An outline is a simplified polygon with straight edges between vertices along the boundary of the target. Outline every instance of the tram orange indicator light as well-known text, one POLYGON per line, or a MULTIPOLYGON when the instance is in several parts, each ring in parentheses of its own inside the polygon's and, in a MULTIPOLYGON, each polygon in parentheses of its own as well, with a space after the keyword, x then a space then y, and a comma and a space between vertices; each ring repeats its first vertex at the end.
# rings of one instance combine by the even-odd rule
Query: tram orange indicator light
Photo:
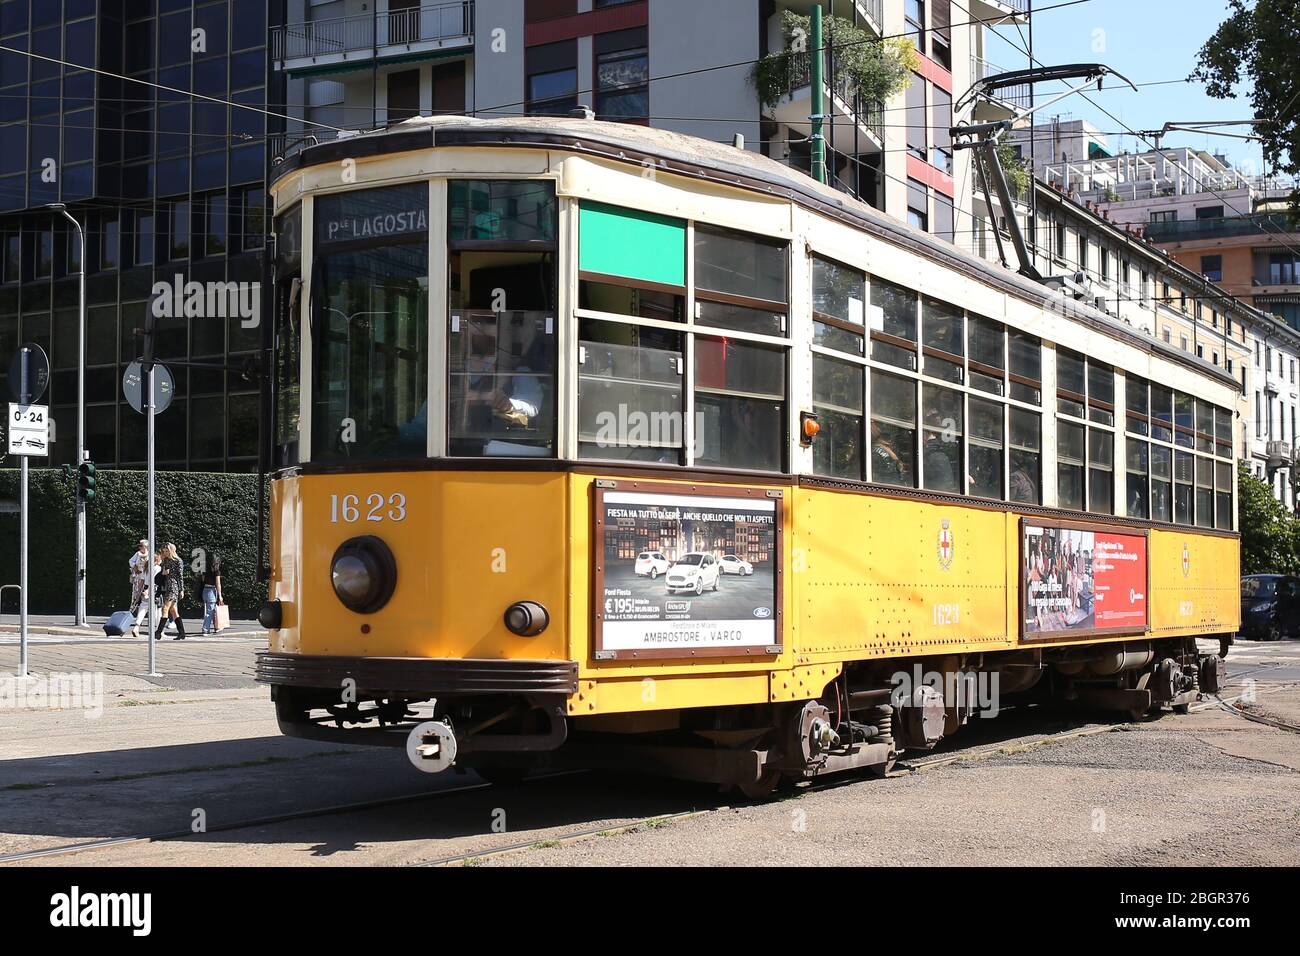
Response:
POLYGON ((803 445, 808 446, 812 444, 813 440, 820 431, 820 425, 819 420, 816 414, 808 412, 801 412, 801 421, 800 438, 803 445))

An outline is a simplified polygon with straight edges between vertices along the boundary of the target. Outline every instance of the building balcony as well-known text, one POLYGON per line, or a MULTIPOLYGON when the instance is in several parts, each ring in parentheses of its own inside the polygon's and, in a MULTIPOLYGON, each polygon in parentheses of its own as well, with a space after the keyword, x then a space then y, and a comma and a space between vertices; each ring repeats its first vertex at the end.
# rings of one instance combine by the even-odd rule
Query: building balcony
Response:
POLYGON ((474 41, 474 0, 457 1, 297 23, 275 28, 271 33, 271 56, 275 69, 292 74, 308 74, 316 72, 333 72, 381 61, 409 59, 471 49, 474 41))
POLYGON ((1152 222, 1145 224, 1145 234, 1155 243, 1170 243, 1215 238, 1228 238, 1241 236, 1262 239, 1269 236, 1276 237, 1300 233, 1300 224, 1293 221, 1284 213, 1262 213, 1236 217, 1198 219, 1152 222))
MULTIPOLYGON (((823 132, 829 147, 846 156, 880 153, 884 148, 884 128, 883 105, 877 102, 869 103, 858 98, 852 84, 847 78, 841 78, 833 91, 828 83, 825 90, 828 118, 823 124, 823 132)), ((811 81, 809 68, 791 74, 788 93, 770 109, 770 118, 805 136, 811 136, 812 124, 810 119, 812 112, 811 81)))
POLYGON ((972 0, 969 6, 970 19, 978 21, 995 22, 1010 21, 1027 22, 1029 14, 1029 0, 972 0))
MULTIPOLYGON (((991 91, 980 98, 974 106, 973 116, 978 122, 997 121, 1013 118, 1017 110, 1028 110, 1031 104, 1031 88, 1029 84, 1019 84, 1014 86, 991 91)), ((982 58, 971 55, 971 81, 972 85, 980 80, 1007 72, 1005 69, 982 58)))

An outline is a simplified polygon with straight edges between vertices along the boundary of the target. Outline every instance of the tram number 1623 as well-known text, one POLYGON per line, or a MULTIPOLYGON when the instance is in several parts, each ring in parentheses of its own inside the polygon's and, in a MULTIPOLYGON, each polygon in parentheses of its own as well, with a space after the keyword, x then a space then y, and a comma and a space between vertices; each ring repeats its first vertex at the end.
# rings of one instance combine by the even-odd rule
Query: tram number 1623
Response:
POLYGON ((364 496, 364 508, 361 495, 330 495, 331 523, 356 523, 363 520, 371 522, 394 521, 402 521, 406 516, 406 498, 404 494, 395 493, 386 497, 378 492, 364 496))

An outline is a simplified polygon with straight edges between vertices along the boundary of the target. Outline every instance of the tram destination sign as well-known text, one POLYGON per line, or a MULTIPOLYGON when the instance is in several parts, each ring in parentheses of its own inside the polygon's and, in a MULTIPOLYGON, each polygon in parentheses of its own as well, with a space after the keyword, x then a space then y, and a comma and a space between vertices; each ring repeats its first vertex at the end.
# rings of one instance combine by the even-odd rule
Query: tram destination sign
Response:
POLYGON ((765 656, 781 652, 781 498, 771 496, 767 489, 694 489, 684 494, 679 486, 637 483, 635 491, 597 486, 595 496, 593 626, 596 659, 721 656, 765 656))
POLYGON ((1111 633, 1143 633, 1149 625, 1148 590, 1149 586, 1148 541, 1146 531, 1069 523, 1047 524, 1026 520, 1022 521, 1021 550, 1021 634, 1024 641, 1042 641, 1111 633))

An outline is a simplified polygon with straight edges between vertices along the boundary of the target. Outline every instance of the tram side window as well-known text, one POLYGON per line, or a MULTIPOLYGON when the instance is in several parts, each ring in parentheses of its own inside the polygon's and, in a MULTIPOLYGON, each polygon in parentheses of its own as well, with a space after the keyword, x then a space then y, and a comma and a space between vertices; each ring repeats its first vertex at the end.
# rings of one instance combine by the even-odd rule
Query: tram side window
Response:
POLYGON ((1192 455, 1176 451, 1174 458, 1174 519, 1176 523, 1191 525, 1193 521, 1193 483, 1194 461, 1192 455))
MULTIPOLYGON (((815 475, 862 480, 865 476, 864 396, 865 368, 859 363, 814 353, 812 357, 813 385, 813 406, 822 427, 813 446, 815 475)), ((865 315, 865 273, 817 256, 812 256, 813 345, 840 352, 860 360, 864 355, 865 315)))
POLYGON ((1040 339, 1016 330, 1010 330, 1008 343, 1010 387, 1009 392, 1010 398, 1027 404, 1042 405, 1042 352, 1040 339))
POLYGON ((926 383, 922 387, 923 450, 922 471, 924 488, 928 490, 961 494, 963 489, 962 444, 964 429, 964 419, 961 392, 926 383))
POLYGON ((732 338, 716 338, 697 335, 695 339, 695 400, 697 427, 697 463, 732 468, 771 471, 782 471, 785 436, 784 420, 785 350, 751 343, 732 338))
POLYGON ((578 409, 579 457, 630 460, 682 464, 685 444, 682 418, 684 333, 664 329, 581 318, 579 324, 578 409))
POLYGON ((1150 446, 1151 484, 1151 519, 1155 521, 1169 522, 1173 521, 1172 492, 1171 480, 1172 476, 1172 451, 1169 447, 1156 444, 1150 446))
POLYGON ((1011 469, 1008 498, 1014 502, 1028 504, 1041 504, 1041 415, 1024 409, 1010 407, 1009 412, 1010 465, 1011 469))
POLYGON ((1214 461, 1209 458, 1197 456, 1195 467, 1195 505, 1196 509, 1195 518, 1196 524, 1201 527, 1214 527, 1214 461))
POLYGON ((865 274, 829 260, 814 256, 812 260, 812 287, 814 330, 814 344, 858 356, 864 355, 865 310, 864 305, 865 274))
POLYGON ((1003 495, 1003 404, 973 397, 969 397, 970 427, 968 456, 969 462, 969 494, 979 497, 1001 499, 1003 495))
POLYGON ((579 210, 578 433, 580 458, 641 461, 671 464, 685 464, 685 303, 686 221, 607 204, 583 202, 579 210), (643 323, 639 320, 683 325, 681 330, 643 323))
POLYGON ((1215 461, 1215 528, 1229 530, 1233 527, 1233 496, 1235 489, 1234 471, 1232 462, 1233 450, 1233 416, 1230 411, 1220 408, 1214 408, 1216 447, 1216 456, 1221 460, 1215 461))
POLYGON ((785 415, 786 348, 749 340, 743 334, 783 337, 786 333, 788 305, 788 244, 697 223, 694 234, 694 267, 697 326, 734 330, 742 336, 694 334, 694 398, 696 429, 695 463, 731 468, 774 471, 784 470, 786 445, 785 415))
POLYGON ((1232 462, 1219 461, 1215 463, 1216 477, 1216 503, 1215 528, 1229 530, 1233 527, 1233 495, 1235 483, 1232 462))
POLYGON ((969 353, 969 383, 971 387, 999 396, 1004 395, 1005 347, 1005 330, 1001 324, 972 315, 968 324, 969 353))
POLYGON ((695 284, 697 304, 696 322, 700 325, 781 337, 786 333, 787 287, 787 244, 697 224, 695 228, 695 284))
POLYGON ((952 383, 962 383, 964 370, 964 313, 960 308, 928 297, 922 297, 922 338, 925 374, 952 383))
POLYGON ((1126 515, 1131 518, 1146 519, 1150 517, 1149 500, 1149 446, 1145 441, 1126 439, 1126 515))
POLYGON ((313 331, 312 458, 318 461, 351 461, 426 455, 428 375, 428 184, 421 183, 321 196, 315 200, 315 251, 312 285, 313 331))
POLYGON ((871 455, 871 480, 881 484, 904 487, 916 487, 916 433, 917 423, 916 386, 915 381, 898 376, 873 371, 870 377, 872 450, 871 455))
POLYGON ((813 403, 821 428, 813 445, 815 474, 832 477, 860 480, 864 477, 863 426, 864 368, 860 365, 819 354, 813 354, 813 403))
POLYGON ((1170 388, 1152 382, 1150 386, 1151 428, 1152 439, 1167 443, 1173 443, 1173 393, 1170 388))
POLYGON ((547 457, 555 454, 556 408, 555 396, 556 348, 556 209, 553 184, 547 181, 513 180, 453 180, 448 183, 448 330, 447 435, 449 456, 547 457))
POLYGON ((916 357, 918 299, 917 293, 873 276, 870 280, 870 301, 873 314, 871 340, 871 360, 913 371, 917 370, 916 357))
POLYGON ((1089 511, 1100 513, 1113 513, 1113 436, 1110 432, 1095 428, 1088 428, 1088 485, 1089 511))
POLYGON ((1057 427, 1058 492, 1059 507, 1084 511, 1084 473, 1085 429, 1083 425, 1058 420, 1057 427))

